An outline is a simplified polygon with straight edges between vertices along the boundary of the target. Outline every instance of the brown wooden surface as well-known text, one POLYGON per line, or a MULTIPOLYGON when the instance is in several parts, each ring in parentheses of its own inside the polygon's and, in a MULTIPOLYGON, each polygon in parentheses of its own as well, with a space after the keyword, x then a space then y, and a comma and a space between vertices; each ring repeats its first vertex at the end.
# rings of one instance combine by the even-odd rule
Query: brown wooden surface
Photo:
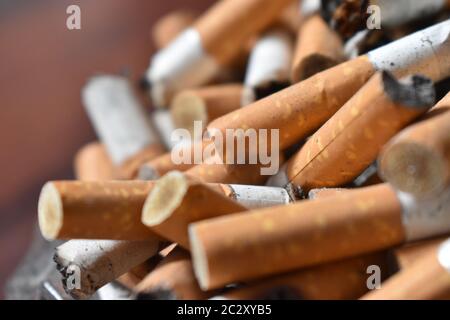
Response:
POLYGON ((0 196, 0 284, 2 289, 7 278, 14 269, 28 247, 36 217, 36 205, 40 188, 46 180, 72 178, 72 160, 75 153, 83 144, 96 138, 80 103, 80 89, 90 75, 104 72, 115 73, 127 70, 136 81, 146 68, 153 49, 149 36, 150 27, 157 17, 170 10, 181 7, 203 10, 214 0, 88 0, 79 1, 53 0, 30 0, 8 1, 0 0, 0 142, 1 150, 0 163, 1 173, 0 196), (66 27, 66 7, 71 4, 78 4, 81 8, 82 30, 69 31, 66 27))

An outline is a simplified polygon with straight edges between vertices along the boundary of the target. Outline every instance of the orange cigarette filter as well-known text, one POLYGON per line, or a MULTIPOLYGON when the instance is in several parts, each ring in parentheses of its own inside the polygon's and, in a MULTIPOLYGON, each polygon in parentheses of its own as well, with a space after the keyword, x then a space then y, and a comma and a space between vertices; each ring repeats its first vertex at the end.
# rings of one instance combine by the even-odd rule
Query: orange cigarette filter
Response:
POLYGON ((227 284, 254 279, 303 267, 312 266, 390 247, 405 241, 405 232, 402 223, 402 207, 395 193, 387 184, 358 190, 350 191, 331 197, 309 201, 301 201, 294 204, 258 210, 243 214, 235 214, 192 224, 189 229, 191 249, 196 275, 202 289, 218 288, 227 284))
POLYGON ((194 275, 189 252, 177 247, 157 265, 155 269, 144 278, 134 289, 137 295, 137 299, 155 299, 168 298, 180 300, 200 300, 209 298, 212 294, 211 292, 205 292, 200 289, 194 275))
POLYGON ((408 268, 413 265, 419 259, 431 251, 435 250, 449 237, 447 236, 445 237, 440 237, 428 240, 421 241, 409 244, 406 244, 398 248, 392 249, 392 256, 394 257, 396 266, 399 270, 401 270, 408 268))
POLYGON ((330 263, 323 265, 299 270, 263 279, 226 292, 219 297, 232 300, 264 299, 281 296, 284 297, 287 295, 296 299, 313 300, 343 300, 356 299, 360 297, 368 291, 367 284, 368 273, 367 272, 369 266, 375 265, 379 266, 382 272, 382 280, 388 276, 388 269, 386 253, 381 252, 330 263))
POLYGON ((436 194, 442 193, 446 189, 450 187, 450 112, 445 112, 407 128, 394 137, 384 149, 379 158, 379 171, 383 179, 402 191, 411 193, 417 197, 431 197, 436 194))
POLYGON ((82 180, 89 180, 93 181, 98 180, 109 180, 113 178, 114 174, 114 167, 111 161, 103 144, 97 142, 93 142, 86 145, 80 149, 77 153, 75 157, 74 164, 74 169, 77 179, 82 180))
POLYGON ((256 130, 263 129, 279 129, 279 148, 283 150, 303 139, 323 124, 355 94, 377 70, 385 70, 392 71, 398 78, 414 74, 424 74, 436 82, 450 76, 450 61, 448 57, 449 43, 446 39, 450 33, 450 19, 424 30, 420 31, 372 51, 365 55, 340 64, 263 99, 257 101, 244 108, 234 111, 211 122, 207 127, 221 131, 225 137, 226 129, 237 129, 252 128, 256 130), (434 39, 422 47, 422 38, 434 39))
POLYGON ((160 18, 153 26, 151 32, 151 36, 155 45, 159 50, 165 47, 179 35, 183 31, 193 24, 196 18, 197 14, 191 11, 187 10, 177 10, 168 13, 160 18))
POLYGON ((399 82, 386 72, 377 74, 328 121, 312 136, 295 156, 288 162, 287 173, 290 182, 306 191, 315 188, 340 186, 352 181, 375 160, 384 144, 411 121, 423 114, 434 104, 435 94, 433 83, 428 79, 421 76, 414 76, 403 81, 399 82))
POLYGON ((142 212, 142 223, 150 228, 156 233, 167 239, 177 243, 183 247, 189 250, 188 225, 193 222, 247 210, 244 206, 228 197, 216 187, 211 187, 203 183, 198 182, 177 171, 172 171, 157 181, 146 199, 142 212))
POLYGON ((382 284, 381 289, 373 291, 362 297, 363 300, 425 300, 450 299, 450 241, 448 240, 436 248, 417 258, 414 264, 402 270, 382 284))
POLYGON ((255 165, 249 164, 243 164, 230 166, 225 164, 215 163, 204 163, 195 166, 185 172, 187 175, 204 182, 213 183, 234 183, 238 184, 261 185, 265 183, 269 176, 261 174, 261 168, 265 166, 259 164, 255 165))
POLYGON ((153 186, 153 182, 135 181, 53 181, 45 184, 40 194, 38 206, 39 226, 44 237, 49 240, 58 239, 97 239, 120 240, 144 240, 157 238, 153 232, 141 223, 141 212, 147 195, 153 186))
POLYGON ((250 103, 255 100, 255 95, 251 88, 247 88, 240 84, 224 84, 214 85, 196 89, 184 90, 177 94, 174 98, 171 105, 171 112, 175 126, 179 128, 187 128, 192 134, 194 129, 194 121, 201 121, 203 127, 213 120, 250 103))
POLYGON ((344 50, 342 41, 337 33, 331 29, 319 14, 315 14, 304 21, 298 32, 297 43, 292 66, 291 77, 293 83, 306 79, 324 70, 331 68, 344 60, 344 50))

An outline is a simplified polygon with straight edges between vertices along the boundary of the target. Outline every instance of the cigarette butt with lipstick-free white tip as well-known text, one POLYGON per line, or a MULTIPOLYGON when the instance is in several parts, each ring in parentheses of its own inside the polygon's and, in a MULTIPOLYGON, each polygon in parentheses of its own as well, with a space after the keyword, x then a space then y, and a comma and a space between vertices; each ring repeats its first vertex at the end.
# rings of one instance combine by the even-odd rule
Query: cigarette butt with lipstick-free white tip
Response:
POLYGON ((191 11, 187 10, 176 10, 172 11, 158 19, 152 28, 151 33, 152 38, 154 43, 159 50, 165 47, 179 35, 183 31, 189 27, 193 24, 196 18, 197 14, 191 11))
POLYGON ((418 257, 412 265, 402 270, 390 278, 386 281, 382 283, 381 289, 372 291, 361 298, 363 300, 431 300, 442 299, 446 300, 450 299, 450 240, 446 240, 441 245, 418 257))
POLYGON ((155 55, 147 72, 146 76, 151 85, 151 95, 155 105, 160 107, 167 106, 171 96, 180 90, 204 85, 218 74, 222 66, 228 64, 239 55, 243 43, 248 41, 275 21, 284 8, 288 6, 292 0, 249 0, 245 1, 227 0, 220 0, 196 21, 192 27, 187 29, 166 47, 155 55))
POLYGON ((403 81, 398 81, 386 71, 375 75, 334 115, 309 139, 296 155, 291 158, 288 164, 287 173, 290 182, 306 191, 315 188, 341 186, 352 181, 371 164, 375 161, 383 145, 399 131, 434 105, 435 101, 435 92, 433 83, 427 78, 420 76, 414 76, 403 81))
POLYGON ((298 32, 297 42, 294 55, 291 71, 291 78, 293 83, 298 82, 326 69, 330 68, 344 61, 344 51, 342 41, 336 32, 330 28, 319 14, 315 14, 304 21, 298 32))
POLYGON ((294 299, 311 300, 343 300, 356 299, 368 291, 367 284, 367 280, 368 276, 367 271, 368 267, 375 265, 380 268, 382 280, 389 275, 388 273, 387 259, 385 251, 329 263, 322 265, 298 270, 262 279, 262 280, 250 282, 235 289, 231 289, 216 297, 216 299, 239 300, 267 299, 273 296, 279 296, 284 297, 286 293, 293 296, 294 299))
POLYGON ((209 289, 221 287, 227 284, 250 280, 315 265, 385 249, 404 243, 444 234, 450 232, 450 217, 448 209, 450 205, 450 193, 432 202, 423 204, 399 194, 388 185, 379 185, 346 192, 330 197, 242 213, 202 221, 189 225, 189 231, 191 250, 195 273, 202 289, 209 289))
POLYGON ((125 78, 118 76, 101 75, 91 78, 82 91, 82 100, 88 115, 102 143, 104 144, 114 166, 118 168, 120 175, 124 176, 131 172, 134 172, 136 167, 136 161, 144 161, 150 157, 162 153, 163 148, 159 144, 157 137, 151 126, 148 118, 132 89, 130 82, 125 78), (121 168, 124 172, 120 172, 121 168))
POLYGON ((431 197, 442 192, 446 189, 450 187, 450 112, 445 112, 409 127, 402 131, 390 141, 388 145, 384 148, 379 158, 379 171, 383 179, 402 191, 411 193, 417 197, 431 197))
MULTIPOLYGON (((208 125, 209 130, 217 129, 225 136, 227 129, 252 128, 256 130, 265 129, 279 129, 279 148, 283 150, 293 145, 321 126, 357 92, 377 70, 387 70, 393 72, 396 77, 402 77, 414 74, 423 74, 435 82, 450 76, 450 19, 420 31, 372 51, 366 55, 356 58, 324 71, 274 94, 251 104, 244 108, 232 112, 215 120, 208 125)), ((258 140, 257 144, 264 143, 258 140)))
POLYGON ((274 27, 265 32, 255 43, 250 54, 244 82, 244 86, 255 92, 259 96, 262 91, 267 96, 266 92, 274 92, 281 86, 287 86, 290 82, 290 70, 292 61, 293 49, 293 40, 289 31, 279 27, 274 27))
POLYGON ((189 253, 178 246, 173 250, 157 265, 155 269, 142 280, 134 289, 136 295, 136 299, 140 300, 153 299, 161 299, 166 298, 181 300, 201 300, 206 299, 211 296, 214 292, 206 292, 201 290, 195 278, 189 253))
POLYGON ((60 239, 99 239, 122 240, 142 240, 159 238, 140 221, 141 212, 146 198, 154 183, 141 181, 53 181, 45 184, 39 197, 38 210, 39 224, 41 232, 47 240, 60 239))
POLYGON ((197 182, 180 172, 173 170, 157 181, 145 201, 142 211, 142 223, 147 226, 153 231, 165 238, 177 243, 183 247, 189 250, 188 228, 188 224, 197 221, 242 211, 247 210, 244 206, 240 204, 216 189, 205 184, 197 182))
POLYGON ((98 142, 92 142, 82 147, 75 156, 74 165, 74 169, 77 179, 82 180, 111 180, 114 176, 114 167, 104 146, 98 142))
POLYGON ((173 99, 170 108, 174 123, 177 128, 187 128, 193 135, 194 125, 194 121, 201 121, 203 127, 213 120, 228 113, 246 105, 254 101, 255 97, 254 91, 250 88, 245 87, 241 84, 236 83, 234 84, 222 84, 181 91, 173 99))
POLYGON ((157 253, 159 243, 153 240, 139 241, 90 240, 70 240, 56 248, 54 259, 57 265, 57 269, 62 275, 62 280, 65 290, 75 298, 82 299, 89 298, 97 290, 101 287, 117 278, 134 267, 140 264, 157 253))

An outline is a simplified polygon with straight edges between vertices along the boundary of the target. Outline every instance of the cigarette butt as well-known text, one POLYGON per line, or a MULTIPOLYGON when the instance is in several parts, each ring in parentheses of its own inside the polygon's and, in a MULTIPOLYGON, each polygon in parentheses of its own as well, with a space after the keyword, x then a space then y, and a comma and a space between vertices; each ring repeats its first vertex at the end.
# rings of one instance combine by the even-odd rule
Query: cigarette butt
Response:
POLYGON ((151 95, 156 106, 167 106, 170 98, 174 93, 183 89, 197 87, 205 84, 217 75, 223 65, 227 65, 238 56, 241 50, 241 46, 267 27, 276 20, 284 8, 288 6, 291 0, 274 1, 270 0, 251 0, 245 1, 223 0, 218 2, 197 20, 192 27, 183 32, 165 48, 156 54, 152 60, 146 76, 151 84, 151 95))
POLYGON ((244 108, 234 111, 211 122, 207 127, 211 130, 219 130, 225 137, 226 129, 252 128, 256 130, 265 129, 279 129, 279 148, 283 150, 303 139, 324 123, 358 91, 377 70, 387 70, 393 72, 398 78, 414 74, 423 74, 436 82, 450 76, 450 41, 448 41, 450 33, 450 19, 441 23, 420 31, 372 51, 367 55, 356 58, 324 71, 272 95, 251 104, 244 108))
POLYGON ((431 197, 436 194, 440 194, 446 189, 450 187, 450 113, 446 112, 411 126, 402 131, 390 141, 383 151, 379 158, 379 166, 380 174, 384 180, 390 183, 398 189, 412 194, 417 197, 431 197))
POLYGON ((312 200, 325 198, 337 195, 347 191, 349 191, 349 189, 339 188, 320 188, 316 189, 309 190, 308 197, 311 201, 312 200))
POLYGON ((301 201, 294 204, 258 210, 243 214, 235 214, 192 224, 189 228, 192 255, 196 276, 202 289, 210 289, 240 281, 247 281, 269 275, 341 259, 383 249, 404 242, 405 234, 402 222, 402 209, 394 191, 387 184, 343 193, 335 196, 311 201, 301 201))
POLYGON ((152 26, 151 35, 154 43, 159 50, 165 47, 179 35, 183 31, 189 27, 193 24, 196 18, 197 14, 191 11, 187 10, 175 10, 177 11, 172 11, 158 19, 156 23, 152 26))
POLYGON ((413 265, 416 261, 429 252, 437 249, 440 244, 449 237, 440 237, 434 239, 426 240, 404 245, 398 248, 392 249, 392 256, 394 257, 397 268, 401 270, 408 268, 413 265))
POLYGON ((203 140, 201 141, 197 141, 181 142, 173 147, 171 151, 142 165, 139 171, 138 178, 145 180, 155 180, 164 175, 170 171, 185 171, 193 167, 197 164, 202 162, 207 155, 204 156, 204 152, 207 147, 211 145, 210 149, 215 150, 211 140, 203 140))
POLYGON ((138 265, 157 253, 158 247, 158 242, 153 240, 139 241, 87 240, 71 240, 56 248, 54 259, 57 264, 58 271, 62 274, 64 287, 66 291, 76 298, 81 299, 87 298, 104 285, 117 278, 129 270, 138 265))
POLYGON ((252 282, 240 288, 234 289, 224 293, 220 297, 221 299, 240 300, 266 299, 274 296, 284 298, 287 296, 292 296, 296 299, 309 300, 343 300, 356 299, 360 297, 368 291, 367 284, 368 275, 367 271, 370 266, 376 266, 380 268, 382 280, 388 276, 387 260, 385 252, 381 252, 330 263, 324 265, 298 270, 283 274, 274 276, 258 281, 252 282))
POLYGON ((165 149, 162 145, 158 143, 159 144, 153 144, 147 147, 131 158, 127 160, 119 167, 115 171, 115 178, 117 179, 128 180, 136 178, 138 174, 140 167, 145 163, 159 157, 165 153, 165 149))
POLYGON ((423 300, 450 299, 450 242, 448 239, 437 248, 426 253, 425 255, 418 257, 414 264, 396 274, 382 284, 381 289, 373 291, 362 297, 361 300, 423 300))
POLYGON ((119 167, 131 159, 150 146, 159 143, 147 116, 133 91, 132 87, 127 79, 119 76, 102 75, 91 78, 82 91, 82 100, 88 115, 101 141, 105 146, 112 161, 115 166, 119 167))
POLYGON ((195 223, 188 227, 195 273, 202 289, 218 288, 227 284, 250 280, 302 268, 321 264, 393 247, 400 244, 429 238, 450 233, 450 217, 450 191, 446 195, 427 202, 420 202, 410 196, 394 190, 387 184, 383 184, 349 191, 321 199, 301 201, 293 204, 239 213, 195 223))
POLYGON ((39 199, 38 208, 39 224, 41 232, 47 240, 60 239, 99 239, 122 240, 144 240, 157 238, 151 230, 141 223, 141 212, 147 195, 153 186, 153 182, 135 181, 55 181, 46 183, 42 189, 39 199))
POLYGON ((252 49, 247 67, 244 83, 245 86, 255 92, 257 96, 266 95, 265 92, 271 92, 276 92, 278 88, 287 86, 290 82, 290 73, 293 51, 293 40, 289 31, 278 27, 274 27, 265 33, 257 40, 252 49), (259 92, 264 92, 263 94, 259 92))
POLYGON ((295 83, 310 77, 317 73, 332 67, 336 65, 344 60, 344 53, 342 41, 336 32, 330 28, 319 14, 315 14, 302 23, 302 27, 299 29, 292 67, 291 74, 292 83, 295 83))
POLYGON ((301 149, 289 162, 287 172, 290 182, 306 191, 315 188, 340 186, 352 181, 374 161, 385 143, 410 122, 424 113, 434 104, 435 94, 433 83, 427 78, 420 76, 414 76, 403 81, 396 81, 387 71, 373 76, 363 88, 353 97, 327 122, 311 137, 301 149))
POLYGON ((175 126, 179 128, 187 128, 193 135, 194 129, 194 121, 201 121, 204 128, 211 121, 215 119, 250 103, 256 99, 252 88, 246 88, 240 84, 220 84, 201 88, 182 91, 174 97, 171 106, 171 112, 175 126))
POLYGON ((244 206, 226 196, 205 184, 193 181, 182 173, 177 171, 172 171, 157 181, 148 196, 142 210, 142 223, 150 228, 156 233, 167 239, 177 243, 183 247, 189 250, 188 228, 188 224, 193 222, 246 210, 244 206))
POLYGON ((103 180, 109 180, 113 178, 114 174, 114 168, 105 148, 101 143, 96 142, 92 142, 82 147, 77 153, 75 157, 74 164, 74 169, 77 179, 82 180, 88 181, 103 180))
POLYGON ((148 275, 134 288, 138 299, 168 299, 166 298, 181 300, 201 300, 209 298, 212 293, 202 291, 199 287, 194 275, 191 261, 189 253, 181 248, 177 247, 148 275))

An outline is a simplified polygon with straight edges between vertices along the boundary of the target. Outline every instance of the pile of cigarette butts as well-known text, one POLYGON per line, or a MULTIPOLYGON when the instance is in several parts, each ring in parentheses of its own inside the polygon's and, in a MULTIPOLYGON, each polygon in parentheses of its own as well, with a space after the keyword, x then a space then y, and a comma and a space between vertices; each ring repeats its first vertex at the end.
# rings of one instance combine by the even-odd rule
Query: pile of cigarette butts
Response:
POLYGON ((54 257, 65 290, 75 299, 88 299, 114 284, 129 292, 128 299, 450 299, 450 197, 450 1, 438 0, 313 0, 220 0, 202 14, 185 10, 170 12, 153 26, 151 36, 158 49, 142 79, 136 84, 123 75, 94 75, 81 90, 82 102, 100 140, 84 146, 73 160, 78 181, 47 181, 41 192, 38 205, 39 227, 47 240, 68 240, 57 248, 54 257), (207 132, 225 133, 249 130, 272 132, 269 138, 233 135, 231 145, 236 148, 242 141, 246 160, 256 155, 258 162, 239 162, 228 147, 224 152, 207 132), (267 151, 279 161, 279 170, 268 176, 269 164, 259 155, 267 151), (190 137, 174 141, 172 132, 191 133, 190 137), (196 151, 210 155, 200 163, 193 159, 196 151), (174 161, 174 154, 188 155, 189 161, 174 161))

